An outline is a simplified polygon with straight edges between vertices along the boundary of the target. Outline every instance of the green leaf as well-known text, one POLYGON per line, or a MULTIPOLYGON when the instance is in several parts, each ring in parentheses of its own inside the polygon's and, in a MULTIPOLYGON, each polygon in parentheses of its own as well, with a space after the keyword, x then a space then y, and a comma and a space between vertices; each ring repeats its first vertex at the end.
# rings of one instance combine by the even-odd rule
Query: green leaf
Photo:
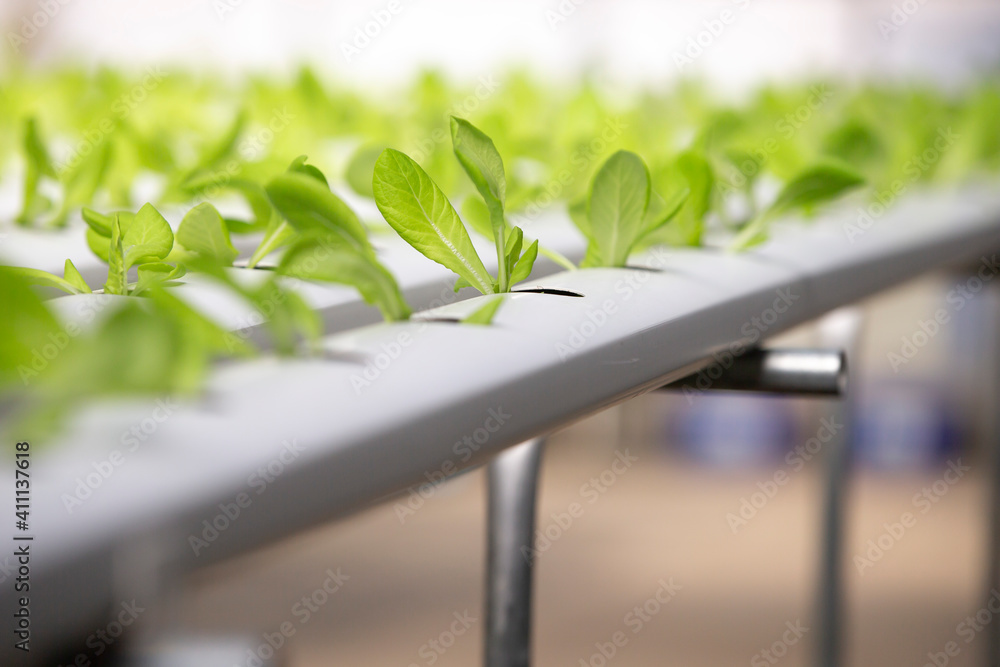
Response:
POLYGON ((324 185, 316 179, 305 174, 290 172, 281 175, 272 180, 266 187, 267 194, 278 211, 294 228, 301 232, 314 232, 324 236, 332 233, 342 237, 358 249, 371 253, 371 248, 364 228, 353 211, 324 185))
POLYGON ((178 284, 173 282, 184 275, 187 271, 183 265, 174 265, 160 262, 141 264, 137 270, 138 280, 131 293, 134 296, 138 296, 151 289, 154 285, 167 286, 178 284))
MULTIPOLYGON (((0 328, 0 386, 17 382, 23 387, 33 380, 39 373, 32 366, 40 342, 53 340, 50 336, 62 332, 55 318, 30 287, 27 280, 10 267, 0 267, 0 301, 3 305, 5 323, 0 328)), ((5 414, 4 421, 9 420, 5 414)))
POLYGON ((81 216, 89 228, 99 235, 108 238, 111 236, 111 216, 105 215, 84 206, 81 211, 81 216))
POLYGON ((129 268, 138 264, 164 259, 170 252, 173 247, 174 238, 170 225, 156 209, 149 202, 141 207, 128 227, 121 236, 121 242, 124 253, 124 268, 126 272, 129 268))
POLYGON ((82 290, 73 283, 63 278, 45 271, 37 269, 22 267, 0 267, 4 271, 15 275, 32 285, 57 288, 69 294, 75 294, 90 293, 90 289, 82 290))
POLYGON ((116 295, 126 295, 128 290, 127 281, 127 270, 125 263, 120 220, 116 213, 112 222, 112 232, 108 254, 109 271, 107 280, 104 286, 105 293, 116 295))
POLYGON ((504 210, 506 198, 506 180, 503 161, 492 140, 484 133, 467 121, 452 116, 450 122, 454 154, 482 197, 488 210, 492 232, 490 236, 495 242, 499 267, 498 280, 499 291, 504 292, 509 290, 509 262, 505 262, 506 228, 504 217, 504 210))
POLYGON ((594 177, 588 200, 588 214, 592 239, 606 266, 624 266, 632 247, 642 234, 643 222, 648 205, 651 191, 649 171, 640 157, 634 153, 619 150, 609 158, 594 177))
POLYGON ((239 253, 231 242, 229 231, 224 220, 214 206, 208 203, 203 203, 194 207, 185 215, 178 228, 176 239, 179 244, 188 250, 213 259, 223 266, 230 266, 239 253))
POLYGON ((227 173, 226 178, 220 178, 215 172, 201 172, 197 175, 190 177, 183 185, 194 194, 200 194, 207 197, 221 191, 230 190, 239 194, 247 203, 253 213, 253 221, 240 225, 233 225, 229 230, 245 233, 264 230, 277 215, 263 187, 256 182, 243 178, 230 178, 227 173))
POLYGON ((210 170, 234 151, 246 124, 247 115, 244 109, 237 113, 225 134, 214 144, 205 149, 195 170, 210 170))
POLYGON ((393 149, 386 149, 378 159, 374 170, 373 189, 377 206, 389 224, 411 245, 427 257, 441 264, 467 280, 484 294, 495 292, 496 286, 483 265, 458 215, 442 191, 418 164, 406 155, 393 149))
POLYGON ((91 203, 97 191, 103 183, 108 172, 112 158, 112 145, 110 141, 105 139, 96 146, 89 155, 79 158, 79 162, 72 170, 65 172, 64 198, 59 211, 53 221, 54 225, 59 226, 64 225, 70 211, 76 207, 91 203))
POLYGON ((375 164, 384 147, 380 146, 365 145, 360 147, 353 155, 346 168, 345 178, 349 186, 355 193, 369 198, 373 198, 372 179, 375 164))
POLYGON ((767 215, 772 216, 795 209, 808 208, 831 201, 864 184, 865 180, 860 174, 845 165, 829 162, 810 167, 793 177, 784 187, 773 204, 768 208, 767 215))
POLYGON ((591 230, 587 210, 587 198, 583 198, 570 202, 567 206, 567 211, 571 220, 589 240, 591 237, 591 230))
POLYGON ((253 268, 268 255, 277 249, 285 245, 296 236, 296 231, 287 221, 281 220, 278 223, 271 226, 266 233, 264 237, 249 259, 247 263, 248 268, 253 268))
MULTIPOLYGON (((701 153, 689 151, 680 155, 674 165, 677 178, 672 179, 674 185, 666 190, 672 193, 687 188, 691 193, 673 219, 671 224, 665 227, 666 241, 674 245, 701 246, 704 227, 704 220, 711 207, 712 193, 715 182, 715 177, 710 163, 701 153)), ((669 195, 672 201, 674 195, 669 195)))
POLYGON ((690 190, 687 188, 674 193, 662 206, 654 217, 648 217, 644 224, 644 228, 640 238, 655 232, 671 221, 679 212, 690 196, 690 190))
POLYGON ((300 173, 308 176, 320 182, 329 188, 329 184, 327 179, 321 170, 314 166, 306 163, 307 155, 302 155, 293 160, 287 171, 294 173, 300 173))
POLYGON ((37 119, 32 116, 25 121, 24 147, 29 160, 38 170, 41 174, 55 179, 57 175, 40 134, 37 123, 37 119))
POLYGON ((90 293, 92 291, 80 273, 70 259, 66 259, 64 267, 64 277, 67 282, 72 285, 80 291, 80 293, 90 293))
POLYGON ((504 301, 504 295, 497 295, 489 298, 486 303, 471 314, 461 320, 462 324, 485 325, 490 325, 496 313, 504 301))
POLYGON ((38 192, 38 186, 41 176, 56 178, 56 173, 40 135, 35 117, 30 117, 25 121, 24 138, 24 148, 26 165, 23 192, 23 202, 22 209, 16 219, 18 223, 29 224, 48 209, 51 202, 38 192))
POLYGON ((514 265, 520 257, 521 249, 523 242, 523 231, 518 227, 514 227, 511 234, 508 236, 506 246, 504 250, 504 258, 506 265, 506 272, 508 276, 513 269, 514 265))
POLYGON ((377 306, 387 321, 407 320, 411 313, 394 278, 384 267, 370 256, 341 241, 336 236, 324 239, 310 238, 298 243, 285 254, 279 268, 280 273, 303 279, 343 284, 356 288, 367 303, 377 306))
POLYGON ((534 240, 517 261, 512 270, 510 279, 512 285, 516 284, 526 279, 530 276, 533 265, 539 252, 539 245, 537 240, 534 240))
POLYGON ((503 161, 492 140, 485 134, 466 120, 451 116, 451 132, 454 152, 460 163, 485 201, 488 207, 497 206, 502 210, 505 204, 506 194, 506 181, 503 161))

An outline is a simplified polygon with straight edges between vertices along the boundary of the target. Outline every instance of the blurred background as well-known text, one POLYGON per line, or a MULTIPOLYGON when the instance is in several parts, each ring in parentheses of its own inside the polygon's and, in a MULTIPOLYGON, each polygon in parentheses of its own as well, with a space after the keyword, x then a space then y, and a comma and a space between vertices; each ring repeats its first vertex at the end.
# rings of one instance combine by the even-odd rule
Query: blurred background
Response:
MULTIPOLYGON (((429 66, 460 82, 499 78, 516 66, 563 84, 587 75, 609 89, 668 88, 684 78, 707 79, 719 94, 738 96, 765 82, 818 77, 916 79, 952 89, 1000 64, 1000 4, 986 0, 735 0, 724 2, 609 0, 488 1, 392 0, 337 2, 322 0, 5 0, 0 9, 5 38, 30 70, 65 64, 180 67, 204 71, 290 73, 306 61, 332 79, 375 91, 390 90, 429 66)), ((545 453, 538 522, 543 535, 537 569, 536 654, 539 665, 803 665, 812 663, 824 448, 802 456, 837 412, 832 402, 747 397, 649 395, 553 435, 545 453), (670 604, 648 606, 664 582, 678 585, 670 604), (618 452, 638 458, 625 473, 607 474, 618 452), (629 642, 608 659, 607 644, 618 630, 628 630, 629 642), (562 517, 571 503, 583 501, 585 512, 566 526, 562 517)), ((951 640, 962 648, 948 665, 982 664, 986 638, 962 623, 982 606, 989 502, 987 453, 995 407, 998 294, 985 288, 955 307, 951 295, 970 275, 956 268, 859 304, 863 325, 861 352, 852 360, 853 476, 849 491, 844 571, 848 609, 846 658, 849 665, 924 665, 951 640), (948 323, 918 346, 914 336, 939 307, 951 313, 948 323), (916 524, 902 538, 879 542, 906 511, 916 514, 916 524), (942 486, 949 465, 963 474, 942 486)), ((288 665, 476 665, 481 653, 485 494, 482 471, 473 471, 433 490, 428 498, 408 494, 250 557, 205 571, 177 591, 162 620, 180 630, 262 637, 293 617, 295 605, 338 568, 350 578, 278 652, 288 665)), ((817 344, 815 327, 803 327, 775 344, 817 344)))

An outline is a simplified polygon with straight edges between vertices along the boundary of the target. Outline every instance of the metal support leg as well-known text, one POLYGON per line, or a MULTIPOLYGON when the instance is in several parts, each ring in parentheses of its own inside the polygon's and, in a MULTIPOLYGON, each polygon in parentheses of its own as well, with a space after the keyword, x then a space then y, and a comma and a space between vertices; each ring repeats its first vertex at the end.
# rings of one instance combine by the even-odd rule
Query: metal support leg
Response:
POLYGON ((505 451, 488 465, 488 521, 485 662, 486 667, 527 667, 530 663, 531 635, 532 581, 536 493, 541 455, 544 439, 538 438, 523 443, 505 451))
MULTIPOLYGON (((844 601, 843 584, 843 557, 844 509, 850 465, 851 399, 848 395, 834 406, 836 420, 845 426, 825 445, 826 452, 823 461, 824 485, 822 507, 821 557, 819 573, 817 658, 816 663, 819 667, 839 667, 842 661, 844 601)), ((858 308, 846 308, 834 312, 820 320, 819 327, 822 344, 844 349, 850 358, 857 359, 862 316, 858 308)))
MULTIPOLYGON (((986 421, 984 425, 984 462, 987 466, 986 480, 989 485, 987 514, 988 520, 985 582, 984 604, 990 603, 995 591, 1000 591, 1000 405, 1000 348, 995 341, 988 351, 991 357, 988 364, 990 376, 986 388, 986 421)), ((1000 665, 1000 622, 992 622, 986 626, 987 639, 984 664, 993 667, 1000 665)), ((988 340, 996 341, 1000 335, 1000 288, 994 285, 985 295, 990 301, 988 307, 990 311, 988 340)))

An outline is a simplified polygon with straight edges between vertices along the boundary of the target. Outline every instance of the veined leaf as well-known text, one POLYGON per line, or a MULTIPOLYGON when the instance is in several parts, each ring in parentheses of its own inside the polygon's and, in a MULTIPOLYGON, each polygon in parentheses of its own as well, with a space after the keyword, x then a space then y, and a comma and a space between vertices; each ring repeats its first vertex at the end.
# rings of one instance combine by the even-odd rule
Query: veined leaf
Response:
POLYGON ((423 254, 453 271, 485 294, 495 292, 496 286, 483 265, 460 218, 442 191, 415 161, 399 151, 387 148, 378 159, 374 170, 373 189, 377 206, 389 224, 411 245, 423 254))
POLYGON ((191 209, 184 217, 177 230, 177 242, 188 250, 212 258, 223 266, 230 266, 239 253, 231 242, 229 231, 223 219, 215 207, 208 203, 202 203, 191 209))
POLYGON ((606 266, 624 266, 632 247, 643 232, 643 222, 650 198, 650 177, 646 165, 636 154, 626 151, 618 151, 607 160, 597 173, 592 183, 588 201, 588 213, 591 235, 606 266))
POLYGON ((489 237, 494 240, 499 267, 498 278, 498 289, 502 292, 509 290, 510 261, 505 261, 506 233, 506 223, 504 217, 504 210, 506 198, 506 180, 503 161, 492 140, 484 133, 467 121, 453 116, 450 122, 454 154, 482 197, 488 210, 492 233, 489 237))

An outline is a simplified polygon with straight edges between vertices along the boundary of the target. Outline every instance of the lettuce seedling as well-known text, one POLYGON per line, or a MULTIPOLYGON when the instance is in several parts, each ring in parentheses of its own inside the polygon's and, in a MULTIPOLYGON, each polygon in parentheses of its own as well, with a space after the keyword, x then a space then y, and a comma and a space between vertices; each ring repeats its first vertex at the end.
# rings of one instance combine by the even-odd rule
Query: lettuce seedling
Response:
MULTIPOLYGON (((296 228, 279 214, 266 191, 262 188, 269 207, 274 213, 267 225, 264 237, 249 259, 247 264, 248 268, 253 268, 268 255, 278 249, 287 245, 295 239, 297 233, 296 228)), ((328 188, 328 183, 324 174, 314 166, 306 164, 307 157, 303 155, 296 158, 287 169, 287 173, 298 173, 313 178, 328 188)))
POLYGON ((456 157, 482 197, 488 209, 491 229, 498 260, 498 270, 496 279, 487 271, 473 245, 467 230, 448 198, 433 180, 416 162, 400 151, 386 148, 376 162, 373 177, 373 192, 376 203, 384 218, 402 238, 424 255, 458 274, 456 289, 469 284, 484 294, 509 293, 511 285, 529 276, 538 252, 537 240, 524 248, 523 231, 514 226, 508 233, 504 215, 506 182, 502 160, 490 138, 463 119, 452 118, 452 136, 456 157))
POLYGON ((408 319, 411 312, 392 274, 378 261, 365 229, 353 211, 330 190, 320 172, 309 165, 293 163, 292 169, 268 183, 266 190, 277 211, 300 236, 284 255, 278 269, 279 273, 302 279, 336 283, 355 287, 367 302, 377 307, 385 319, 391 321, 408 319))
POLYGON ((588 239, 588 249, 581 267, 623 267, 633 250, 647 237, 664 226, 676 215, 689 196, 688 188, 678 192, 653 215, 649 215, 649 207, 652 190, 648 168, 639 156, 629 151, 619 150, 604 163, 593 178, 585 208, 576 205, 571 211, 571 217, 588 239))
POLYGON ((773 203, 744 226, 730 244, 729 249, 733 251, 743 250, 763 242, 768 238, 768 230, 771 223, 780 216, 796 210, 810 212, 817 206, 830 202, 863 185, 866 181, 860 174, 845 165, 833 162, 822 162, 806 169, 790 180, 783 188, 773 203))
POLYGON ((109 294, 139 296, 155 284, 171 285, 186 272, 185 266, 165 261, 174 249, 174 234, 169 224, 154 206, 147 203, 136 213, 124 211, 105 215, 87 208, 82 208, 82 217, 88 226, 87 241, 92 251, 109 266, 108 278, 103 290, 109 294), (137 282, 131 285, 126 278, 132 266, 137 268, 137 282))

